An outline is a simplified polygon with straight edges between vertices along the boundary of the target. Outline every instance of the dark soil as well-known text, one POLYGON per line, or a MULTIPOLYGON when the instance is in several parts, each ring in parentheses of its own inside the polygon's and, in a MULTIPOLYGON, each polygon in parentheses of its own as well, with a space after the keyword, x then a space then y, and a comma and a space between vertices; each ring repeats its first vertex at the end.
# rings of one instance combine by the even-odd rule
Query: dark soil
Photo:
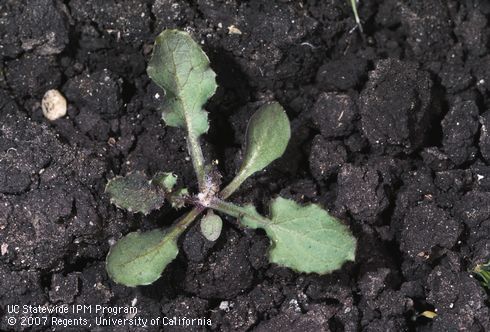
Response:
MULTIPOLYGON (((0 0, 0 314, 0 330, 68 330, 58 326, 8 326, 7 305, 74 304, 120 306, 136 305, 142 318, 166 317, 210 318, 213 324, 205 328, 182 326, 165 327, 165 331, 490 331, 489 295, 471 273, 476 264, 490 261, 490 23, 490 2, 483 0, 367 0, 360 3, 364 34, 357 29, 347 0, 260 1, 220 0, 0 0), (263 233, 241 229, 235 221, 228 218, 222 236, 215 244, 204 240, 196 225, 180 239, 180 256, 154 285, 131 289, 114 284, 106 275, 104 261, 111 243, 132 230, 169 226, 181 213, 166 207, 145 217, 117 210, 103 193, 107 179, 138 169, 151 175, 159 171, 177 172, 181 184, 194 188, 194 177, 182 130, 165 127, 157 110, 165 94, 149 80, 145 70, 155 36, 165 28, 180 28, 190 32, 209 55, 220 87, 208 106, 212 130, 203 138, 208 159, 219 159, 224 182, 232 179, 240 158, 240 145, 248 118, 261 103, 275 99, 285 107, 292 123, 292 140, 284 157, 248 181, 233 198, 237 202, 253 202, 263 208, 270 197, 279 194, 304 202, 318 202, 350 226, 359 242, 356 262, 329 276, 299 274, 267 263, 268 240, 263 233), (45 90, 58 89, 68 98, 68 116, 50 123, 42 116, 40 102, 45 90), (419 315, 426 310, 438 313, 433 319, 419 315), (234 25, 242 34, 231 33, 234 25)), ((108 327, 87 329, 94 331, 157 331, 158 327, 108 327)))

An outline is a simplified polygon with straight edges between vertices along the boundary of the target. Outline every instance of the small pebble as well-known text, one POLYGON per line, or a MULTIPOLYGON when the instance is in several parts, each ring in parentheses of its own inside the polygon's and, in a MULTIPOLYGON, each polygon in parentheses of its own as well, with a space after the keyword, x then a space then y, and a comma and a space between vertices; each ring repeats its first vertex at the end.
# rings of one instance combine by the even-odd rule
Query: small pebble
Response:
POLYGON ((229 311, 231 306, 230 305, 229 301, 222 301, 219 306, 219 309, 224 311, 227 312, 229 311))
POLYGON ((51 121, 56 120, 66 115, 67 111, 67 104, 66 100, 62 94, 57 90, 53 89, 47 91, 44 95, 42 101, 42 109, 44 117, 51 121))
POLYGON ((6 255, 8 252, 8 244, 6 243, 2 243, 0 251, 2 256, 6 255))
POLYGON ((235 25, 231 25, 226 29, 228 29, 228 33, 231 34, 235 34, 240 35, 242 34, 241 30, 239 30, 235 25))

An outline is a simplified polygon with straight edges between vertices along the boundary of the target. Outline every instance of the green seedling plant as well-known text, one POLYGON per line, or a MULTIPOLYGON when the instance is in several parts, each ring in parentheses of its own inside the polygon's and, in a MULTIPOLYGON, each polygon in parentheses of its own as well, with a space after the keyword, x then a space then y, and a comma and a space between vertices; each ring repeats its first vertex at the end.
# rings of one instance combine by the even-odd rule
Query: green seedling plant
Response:
POLYGON ((220 174, 213 163, 206 163, 200 144, 200 137, 207 132, 209 127, 207 112, 203 108, 216 89, 215 75, 205 54, 198 45, 187 33, 176 30, 166 30, 157 37, 147 71, 150 78, 167 93, 161 114, 166 125, 185 129, 187 136, 187 145, 197 180, 198 194, 190 194, 186 188, 177 188, 177 177, 171 172, 159 173, 149 180, 142 172, 135 172, 122 177, 116 177, 108 182, 106 191, 115 205, 131 212, 147 214, 151 211, 159 208, 166 202, 177 208, 189 207, 189 211, 166 230, 157 229, 147 232, 132 232, 123 237, 111 248, 106 261, 107 274, 116 282, 128 286, 148 285, 158 279, 166 267, 178 254, 178 238, 201 214, 200 227, 202 234, 210 241, 216 241, 220 235, 223 221, 220 216, 224 214, 236 218, 243 227, 263 229, 272 242, 268 254, 270 262, 301 272, 325 274, 340 268, 345 261, 354 261, 356 241, 346 226, 319 206, 314 204, 303 206, 294 201, 280 197, 271 200, 267 217, 258 213, 253 205, 240 206, 227 200, 247 178, 264 168, 283 154, 290 138, 290 126, 288 118, 281 105, 275 102, 264 105, 252 116, 248 124, 242 164, 235 177, 226 187, 220 188, 220 174))
POLYGON ((358 12, 358 0, 349 0, 352 11, 358 28, 361 33, 363 33, 363 29, 360 18, 358 12))
POLYGON ((477 276, 481 283, 483 287, 490 291, 490 260, 489 262, 480 264, 477 264, 473 270, 473 273, 477 276))

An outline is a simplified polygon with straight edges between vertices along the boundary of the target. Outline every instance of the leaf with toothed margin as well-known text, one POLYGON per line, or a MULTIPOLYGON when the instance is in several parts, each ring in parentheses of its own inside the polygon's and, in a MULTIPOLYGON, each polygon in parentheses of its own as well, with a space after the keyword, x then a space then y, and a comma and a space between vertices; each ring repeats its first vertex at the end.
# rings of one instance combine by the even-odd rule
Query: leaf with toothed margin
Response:
POLYGON ((355 261, 356 240, 347 227, 319 206, 314 204, 302 206, 294 201, 279 197, 271 202, 269 219, 260 216, 252 205, 246 206, 248 217, 244 215, 239 222, 250 228, 261 228, 265 230, 267 235, 272 241, 271 247, 269 251, 269 261, 290 268, 299 272, 325 274, 338 269, 347 261, 355 261))
POLYGON ((159 172, 153 176, 152 183, 154 183, 158 185, 163 188, 165 192, 172 192, 177 182, 177 176, 174 174, 170 172, 159 172))
POLYGON ((160 208, 165 203, 165 193, 163 189, 149 181, 143 173, 139 172, 134 172, 123 177, 118 176, 108 181, 105 191, 109 194, 112 203, 119 207, 135 213, 139 212, 147 214, 153 210, 160 208))
POLYGON ((186 32, 175 30, 165 30, 156 38, 152 56, 147 69, 148 76, 166 92, 166 102, 163 113, 163 118, 167 125, 187 129, 190 135, 197 137, 207 132, 209 127, 207 113, 203 110, 203 106, 216 90, 215 74, 210 67, 208 58, 197 43, 186 32))
POLYGON ((170 262, 174 260, 178 253, 176 238, 172 233, 166 233, 158 229, 147 232, 136 232, 130 233, 123 237, 111 248, 106 260, 106 269, 111 279, 117 283, 132 287, 151 284, 158 279, 165 268, 170 262))

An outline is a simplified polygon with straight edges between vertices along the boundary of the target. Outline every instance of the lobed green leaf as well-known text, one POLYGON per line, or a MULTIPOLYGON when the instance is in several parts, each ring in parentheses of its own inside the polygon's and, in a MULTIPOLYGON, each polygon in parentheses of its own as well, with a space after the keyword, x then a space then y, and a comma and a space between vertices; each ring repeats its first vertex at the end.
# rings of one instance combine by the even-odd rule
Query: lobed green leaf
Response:
POLYGON ((112 179, 107 183, 105 191, 110 196, 111 202, 120 208, 126 209, 130 212, 139 212, 147 214, 153 210, 160 208, 165 203, 165 194, 163 190, 150 182, 142 172, 134 172, 123 177, 119 176, 112 179))
POLYGON ((175 236, 167 234, 160 230, 154 230, 146 233, 136 232, 130 233, 121 239, 111 248, 106 260, 106 269, 110 278, 117 283, 132 287, 151 284, 158 279, 165 268, 171 261, 175 259, 178 253, 178 249, 175 236))
POLYGON ((174 30, 164 30, 156 39, 152 56, 147 69, 148 76, 166 92, 166 103, 163 114, 163 118, 167 125, 187 129, 191 135, 199 136, 209 129, 207 113, 203 110, 203 106, 216 90, 215 74, 210 67, 208 58, 197 43, 185 32, 174 30))
POLYGON ((270 219, 266 219, 259 215, 251 205, 244 208, 248 211, 242 215, 241 223, 248 227, 255 228, 263 228, 272 242, 269 254, 269 260, 274 263, 300 272, 325 274, 338 269, 347 261, 355 261, 356 241, 347 227, 320 207, 313 204, 302 206, 291 200, 279 197, 272 201, 270 208, 270 219))

